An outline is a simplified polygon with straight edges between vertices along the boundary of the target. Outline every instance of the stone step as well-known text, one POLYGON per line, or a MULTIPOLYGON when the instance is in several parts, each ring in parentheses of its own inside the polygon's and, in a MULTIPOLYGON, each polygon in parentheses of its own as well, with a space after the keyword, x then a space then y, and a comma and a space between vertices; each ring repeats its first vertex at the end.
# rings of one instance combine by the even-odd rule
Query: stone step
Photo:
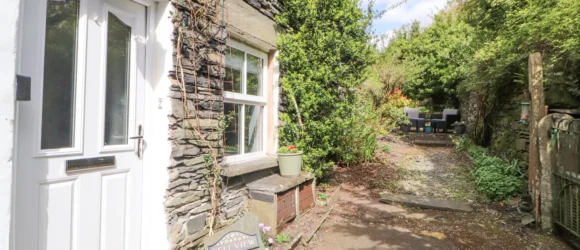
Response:
POLYGON ((380 198, 381 202, 390 204, 394 203, 398 203, 406 206, 432 209, 450 211, 469 212, 473 211, 469 204, 465 202, 461 202, 445 200, 439 200, 428 198, 411 195, 395 194, 384 192, 386 193, 381 193, 380 198))
POLYGON ((294 177, 284 177, 278 174, 271 175, 267 177, 263 178, 247 184, 247 186, 250 191, 254 191, 265 192, 273 194, 280 193, 295 187, 307 181, 314 179, 314 175, 308 172, 303 172, 299 175, 294 177))
POLYGON ((303 172, 299 175, 294 177, 285 177, 275 174, 267 176, 246 184, 249 192, 249 211, 256 213, 260 219, 261 222, 267 225, 272 226, 273 230, 270 234, 275 235, 282 226, 290 222, 315 205, 315 176, 307 172, 303 172))
POLYGON ((445 147, 452 147, 455 145, 452 141, 434 140, 417 140, 413 141, 414 144, 422 146, 426 146, 445 147))

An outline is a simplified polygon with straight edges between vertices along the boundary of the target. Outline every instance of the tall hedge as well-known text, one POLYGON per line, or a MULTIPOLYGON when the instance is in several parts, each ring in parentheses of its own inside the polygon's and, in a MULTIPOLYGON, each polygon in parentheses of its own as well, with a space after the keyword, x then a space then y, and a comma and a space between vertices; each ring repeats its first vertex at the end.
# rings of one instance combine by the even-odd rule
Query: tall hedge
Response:
POLYGON ((278 24, 285 30, 278 40, 282 77, 282 90, 288 102, 288 110, 282 116, 283 125, 280 129, 280 145, 296 144, 305 153, 304 160, 305 168, 319 176, 324 176, 333 165, 338 162, 352 163, 368 158, 376 145, 376 139, 373 132, 363 125, 370 119, 364 108, 359 107, 355 89, 365 80, 365 71, 369 65, 373 63, 373 49, 369 42, 371 37, 370 26, 373 12, 365 12, 360 9, 358 0, 285 0, 283 13, 276 18, 278 24))

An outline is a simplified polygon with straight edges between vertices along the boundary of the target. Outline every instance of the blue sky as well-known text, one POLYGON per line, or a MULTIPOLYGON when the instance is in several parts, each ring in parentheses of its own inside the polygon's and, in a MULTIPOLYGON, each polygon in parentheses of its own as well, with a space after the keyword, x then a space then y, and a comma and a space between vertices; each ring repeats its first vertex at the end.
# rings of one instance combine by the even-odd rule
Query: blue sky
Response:
MULTIPOLYGON (((373 28, 377 35, 389 35, 393 33, 393 31, 399 28, 403 25, 412 22, 413 20, 417 20, 421 22, 422 26, 430 25, 432 21, 431 16, 439 10, 443 9, 447 2, 447 0, 407 0, 406 2, 395 8, 385 13, 381 18, 374 21, 373 24, 373 28)), ((374 8, 376 10, 384 10, 393 5, 402 1, 400 0, 376 0, 374 8)), ((362 0, 363 9, 368 4, 369 0, 362 0)))

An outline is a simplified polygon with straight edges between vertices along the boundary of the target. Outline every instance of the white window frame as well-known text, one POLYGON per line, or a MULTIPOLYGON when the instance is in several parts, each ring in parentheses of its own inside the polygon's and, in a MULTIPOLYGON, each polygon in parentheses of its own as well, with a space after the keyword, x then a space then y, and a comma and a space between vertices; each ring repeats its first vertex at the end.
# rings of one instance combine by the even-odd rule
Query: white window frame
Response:
MULTIPOLYGON (((44 83, 39 84, 39 101, 34 111, 35 141, 33 142, 36 148, 34 155, 35 158, 56 156, 79 155, 83 153, 84 147, 84 114, 86 62, 88 31, 88 0, 79 0, 78 28, 77 33, 76 55, 74 96, 75 98, 73 110, 73 119, 74 123, 73 130, 73 147, 48 149, 41 149, 42 127, 42 123, 44 83)), ((32 78, 43 82, 44 72, 44 67, 46 35, 46 21, 48 1, 44 0, 40 2, 41 8, 39 8, 38 19, 39 26, 37 31, 40 35, 40 40, 37 44, 40 55, 35 66, 36 70, 32 78)))
POLYGON ((137 95, 136 91, 137 87, 137 47, 136 38, 134 32, 139 27, 136 27, 136 17, 133 15, 105 3, 103 7, 103 11, 102 15, 103 19, 101 31, 102 41, 101 54, 102 62, 100 75, 102 76, 101 91, 101 97, 99 111, 99 153, 130 151, 135 150, 135 141, 128 138, 136 134, 136 100, 137 95), (130 62, 128 70, 129 76, 129 91, 127 92, 129 105, 127 139, 127 144, 121 145, 105 145, 104 139, 105 135, 105 123, 106 119, 105 115, 106 99, 107 72, 108 26, 108 20, 109 13, 113 14, 125 24, 131 27, 130 53, 129 58, 130 62))
MULTIPOLYGON (((267 148, 267 111, 268 105, 267 96, 270 94, 267 87, 268 81, 268 57, 267 53, 261 51, 239 42, 229 39, 226 44, 228 46, 244 52, 244 61, 242 69, 242 84, 241 89, 246 90, 246 76, 247 62, 246 58, 247 54, 257 57, 262 59, 262 76, 260 90, 261 88, 261 96, 249 95, 242 93, 237 93, 228 91, 224 91, 224 103, 228 103, 248 105, 256 105, 262 107, 262 119, 261 123, 262 137, 262 150, 258 152, 244 153, 245 149, 245 140, 240 140, 239 145, 240 155, 225 156, 225 163, 229 164, 237 162, 242 162, 266 156, 267 148)), ((242 136, 245 130, 245 123, 241 121, 238 127, 242 134, 242 136)), ((245 117, 245 110, 243 107, 238 115, 241 117, 245 117)), ((227 50, 225 53, 229 53, 227 50)))

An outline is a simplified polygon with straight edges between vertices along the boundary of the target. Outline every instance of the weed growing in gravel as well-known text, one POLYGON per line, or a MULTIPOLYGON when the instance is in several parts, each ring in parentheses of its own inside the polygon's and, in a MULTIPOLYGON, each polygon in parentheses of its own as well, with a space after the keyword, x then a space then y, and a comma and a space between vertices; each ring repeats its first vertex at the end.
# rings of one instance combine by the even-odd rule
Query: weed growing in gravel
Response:
POLYGON ((382 146, 381 149, 382 151, 386 153, 390 153, 392 149, 391 146, 392 145, 386 144, 382 146))
POLYGON ((289 235, 283 233, 281 234, 276 235, 275 240, 276 238, 276 242, 281 243, 285 243, 290 241, 291 239, 289 235))

